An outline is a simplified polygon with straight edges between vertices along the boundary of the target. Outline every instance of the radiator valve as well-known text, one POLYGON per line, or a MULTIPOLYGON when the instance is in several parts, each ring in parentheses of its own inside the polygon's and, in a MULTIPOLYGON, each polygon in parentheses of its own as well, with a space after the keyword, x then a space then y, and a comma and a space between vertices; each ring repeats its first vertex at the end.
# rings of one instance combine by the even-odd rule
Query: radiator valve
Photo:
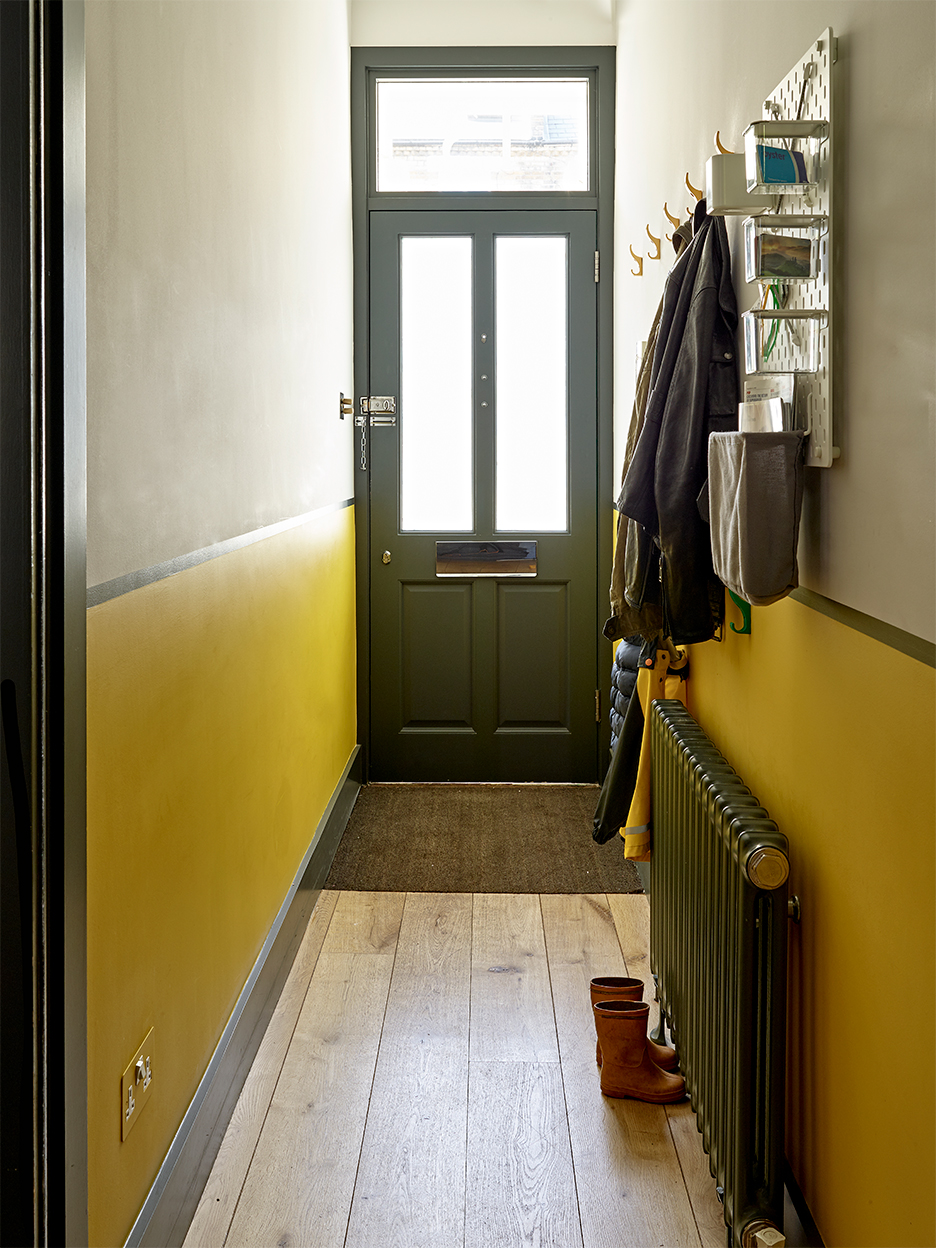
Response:
POLYGON ((747 858, 745 867, 748 878, 755 887, 767 890, 776 889, 786 882, 789 874, 789 862, 785 854, 775 847, 757 847, 747 858))
POLYGON ((758 1219, 744 1226, 741 1239, 743 1248, 785 1248, 786 1240, 784 1235, 774 1224, 762 1219, 758 1219))

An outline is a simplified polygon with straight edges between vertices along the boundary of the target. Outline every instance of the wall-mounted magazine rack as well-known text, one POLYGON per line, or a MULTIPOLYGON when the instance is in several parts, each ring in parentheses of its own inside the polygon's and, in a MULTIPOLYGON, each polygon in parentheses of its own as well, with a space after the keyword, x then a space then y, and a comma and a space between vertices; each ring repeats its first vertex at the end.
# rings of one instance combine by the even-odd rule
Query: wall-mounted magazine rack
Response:
MULTIPOLYGON (((751 124, 745 145, 752 152, 748 170, 756 175, 758 148, 773 147, 803 154, 801 159, 791 157, 790 163, 805 175, 801 182, 755 184, 759 192, 767 189, 780 195, 779 205, 769 219, 774 223, 786 215, 791 226, 809 221, 808 236, 813 247, 807 278, 784 280, 784 276, 759 275, 751 279, 781 288, 783 313, 772 321, 767 306, 753 319, 748 332, 761 358, 760 371, 769 371, 770 357, 781 348, 771 346, 766 363, 763 359, 763 342, 779 341, 778 321, 801 322, 815 337, 815 372, 780 365, 777 370, 796 372, 796 425, 810 432, 807 466, 830 467, 840 452, 833 440, 835 340, 836 325, 833 274, 837 270, 833 206, 833 141, 834 131, 832 78, 838 45, 829 27, 764 102, 763 121, 751 124)), ((751 252, 763 257, 764 247, 757 248, 752 234, 751 252)), ((789 236, 789 230, 773 225, 778 234, 789 236)))

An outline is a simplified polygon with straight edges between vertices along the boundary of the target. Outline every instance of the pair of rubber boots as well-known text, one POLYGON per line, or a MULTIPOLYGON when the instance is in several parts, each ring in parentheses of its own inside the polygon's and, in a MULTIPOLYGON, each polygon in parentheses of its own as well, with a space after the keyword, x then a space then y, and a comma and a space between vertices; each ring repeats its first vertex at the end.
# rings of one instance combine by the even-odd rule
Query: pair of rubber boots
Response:
POLYGON ((657 1044, 646 1036, 650 1005, 642 1001, 643 985, 642 980, 626 977, 608 976, 592 979, 590 988, 597 1035, 597 1062, 601 1069, 601 1090, 604 1095, 615 1098, 631 1098, 653 1103, 668 1103, 681 1100, 685 1094, 685 1082, 682 1076, 672 1073, 679 1062, 674 1048, 657 1044))

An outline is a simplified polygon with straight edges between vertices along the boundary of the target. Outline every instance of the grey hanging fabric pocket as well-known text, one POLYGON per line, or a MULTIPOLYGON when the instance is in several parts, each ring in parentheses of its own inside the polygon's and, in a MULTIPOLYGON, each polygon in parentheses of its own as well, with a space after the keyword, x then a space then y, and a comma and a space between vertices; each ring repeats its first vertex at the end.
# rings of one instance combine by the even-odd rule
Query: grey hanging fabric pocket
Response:
POLYGON ((797 548, 805 466, 805 430, 762 433, 727 432, 710 434, 708 446, 709 508, 714 572, 725 586, 753 605, 768 605, 786 596, 798 586, 797 548))

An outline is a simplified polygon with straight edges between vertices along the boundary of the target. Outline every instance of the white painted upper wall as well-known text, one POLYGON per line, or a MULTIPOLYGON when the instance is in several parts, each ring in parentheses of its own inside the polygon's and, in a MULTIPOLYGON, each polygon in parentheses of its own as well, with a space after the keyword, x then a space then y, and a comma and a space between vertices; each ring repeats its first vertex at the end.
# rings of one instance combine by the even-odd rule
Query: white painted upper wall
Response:
POLYGON ((614 0, 348 0, 351 46, 524 46, 609 45, 614 43, 614 0))
MULTIPOLYGON (((690 203, 684 174, 700 187, 716 129, 738 151, 744 126, 761 115, 762 101, 828 25, 839 38, 837 143, 847 151, 840 236, 844 241, 844 269, 836 278, 845 292, 842 319, 844 374, 837 400, 839 460, 830 470, 809 469, 800 552, 801 581, 806 587, 928 640, 936 640, 936 552, 934 532, 934 275, 934 18, 933 0, 576 0, 350 0, 350 35, 353 45, 400 46, 618 44, 615 354, 616 358, 615 442, 620 463, 632 402, 636 343, 645 338, 665 280, 666 263, 645 262, 645 278, 631 277, 628 244, 647 250, 646 225, 658 236, 670 229, 662 205, 681 213, 690 203)), ((741 310, 752 306, 755 295, 738 274, 736 283, 741 310)), ((740 260, 740 220, 728 222, 733 251, 740 260)))
MULTIPOLYGON (((88 121, 88 473, 89 583, 94 584, 351 495, 351 423, 337 420, 338 391, 351 392, 351 258, 348 138, 348 44, 509 45, 618 43, 616 394, 617 443, 622 446, 631 404, 635 342, 645 337, 665 279, 664 265, 647 263, 643 280, 630 277, 627 244, 667 227, 661 206, 686 207, 685 172, 700 186, 715 130, 733 147, 769 92, 828 24, 836 31, 845 106, 836 123, 848 155, 844 195, 844 378, 838 434, 843 459, 829 470, 811 469, 801 549, 801 581, 810 588, 927 639, 934 640, 934 266, 934 18, 932 0, 637 0, 593 0, 467 0, 196 0, 89 0, 87 7, 88 121)), ((740 306, 751 306, 752 292, 738 280, 740 306)))
MULTIPOLYGON (((829 469, 808 469, 800 554, 801 584, 925 639, 936 640, 936 550, 934 546, 934 429, 936 418, 934 294, 936 177, 934 173, 934 52, 936 5, 926 0, 621 0, 617 5, 616 385, 616 444, 620 463, 632 403, 636 342, 645 339, 665 281, 666 263, 645 261, 643 278, 631 277, 627 245, 647 251, 646 224, 656 236, 671 230, 662 210, 684 211, 691 201, 683 181, 686 174, 700 188, 718 129, 726 146, 740 151, 744 126, 761 116, 762 101, 829 25, 839 40, 840 98, 835 141, 845 148, 845 174, 835 193, 842 210, 843 269, 833 277, 842 286, 843 382, 837 402, 839 461, 829 469)), ((740 218, 728 219, 740 309, 752 307, 756 296, 740 274, 740 218)))
POLYGON ((352 422, 339 420, 339 393, 352 391, 349 49, 346 0, 173 0, 89 0, 86 9, 87 85, 88 389, 88 576, 94 585, 353 495, 352 422))

